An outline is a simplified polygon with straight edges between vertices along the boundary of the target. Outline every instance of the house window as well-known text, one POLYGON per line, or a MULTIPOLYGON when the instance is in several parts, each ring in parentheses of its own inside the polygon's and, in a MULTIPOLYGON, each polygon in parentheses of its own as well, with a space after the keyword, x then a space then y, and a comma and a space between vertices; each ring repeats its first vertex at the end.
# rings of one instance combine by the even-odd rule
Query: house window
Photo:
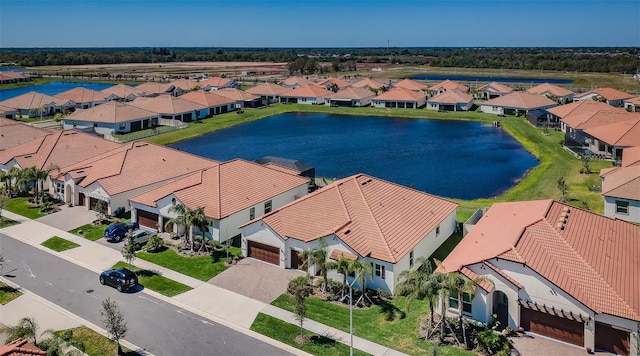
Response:
POLYGON ((384 266, 376 263, 374 267, 375 275, 382 278, 383 279, 385 279, 385 268, 384 266))
POLYGON ((57 181, 55 187, 55 191, 58 196, 60 196, 64 195, 64 182, 57 181))
POLYGON ((410 251, 409 258, 409 264, 411 268, 414 264, 414 251, 412 251, 414 250, 410 251))
POLYGON ((629 213, 629 202, 616 200, 615 202, 616 208, 616 214, 628 215, 629 213))
POLYGON ((437 226, 436 229, 436 236, 439 236, 440 232, 440 226, 437 226))
POLYGON ((94 122, 93 127, 98 127, 98 125, 99 124, 95 123, 94 122))
POLYGON ((265 201, 264 208, 264 212, 265 214, 271 212, 272 208, 272 201, 270 200, 266 202, 265 201))
POLYGON ((250 208, 250 220, 256 219, 255 218, 255 207, 251 207, 253 208, 250 208))
MULTIPOLYGON (((463 293, 463 303, 462 307, 463 313, 470 314, 472 313, 472 311, 471 296, 467 293, 463 293)), ((449 307, 457 310, 459 306, 458 301, 457 295, 451 295, 449 299, 449 307)))

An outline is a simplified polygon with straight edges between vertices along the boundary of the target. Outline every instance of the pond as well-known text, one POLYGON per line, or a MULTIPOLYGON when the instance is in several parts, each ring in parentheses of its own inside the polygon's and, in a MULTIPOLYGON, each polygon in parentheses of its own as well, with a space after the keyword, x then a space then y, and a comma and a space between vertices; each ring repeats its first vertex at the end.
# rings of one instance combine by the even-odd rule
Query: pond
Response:
POLYGON ((447 79, 455 81, 476 82, 474 81, 483 82, 491 82, 514 83, 525 83, 540 84, 544 83, 557 84, 572 84, 573 80, 545 78, 536 78, 514 77, 504 77, 482 76, 448 75, 417 75, 409 77, 410 79, 421 80, 434 80, 443 81, 447 79))
POLYGON ((472 199, 496 196, 515 185, 538 161, 513 138, 501 129, 480 122, 389 118, 365 116, 346 116, 316 113, 287 113, 266 118, 176 143, 170 146, 188 152, 217 160, 224 161, 240 157, 250 161, 265 156, 275 156, 300 160, 315 167, 317 176, 343 178, 360 172, 440 196, 464 199, 472 199))
POLYGON ((59 93, 78 87, 83 87, 98 91, 105 89, 114 85, 115 84, 110 84, 87 82, 51 82, 45 84, 20 87, 0 90, 0 101, 6 100, 32 91, 48 95, 54 96, 59 93))

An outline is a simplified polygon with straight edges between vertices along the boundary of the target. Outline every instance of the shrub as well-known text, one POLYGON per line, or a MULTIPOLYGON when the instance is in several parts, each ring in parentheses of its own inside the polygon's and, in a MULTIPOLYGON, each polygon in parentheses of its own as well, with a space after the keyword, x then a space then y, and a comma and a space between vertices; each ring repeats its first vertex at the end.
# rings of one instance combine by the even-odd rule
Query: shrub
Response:
POLYGON ((508 339, 505 335, 498 334, 491 329, 485 329, 487 330, 480 331, 477 335, 478 347, 484 352, 490 355, 509 355, 511 350, 511 345, 508 339))
POLYGON ((152 253, 157 252, 159 252, 164 246, 164 240, 160 237, 156 235, 150 238, 145 246, 145 250, 152 253))

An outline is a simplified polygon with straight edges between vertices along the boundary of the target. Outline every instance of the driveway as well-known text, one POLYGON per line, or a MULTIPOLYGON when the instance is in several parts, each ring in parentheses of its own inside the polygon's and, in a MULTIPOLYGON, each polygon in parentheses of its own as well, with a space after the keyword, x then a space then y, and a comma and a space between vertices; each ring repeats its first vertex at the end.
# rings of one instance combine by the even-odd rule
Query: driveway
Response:
POLYGON ((66 205, 61 205, 61 211, 36 219, 37 221, 64 231, 68 231, 86 224, 92 223, 96 218, 96 213, 80 206, 69 207, 66 205))
MULTIPOLYGON (((520 356, 544 356, 551 355, 574 356, 583 356, 587 354, 585 349, 577 346, 530 333, 516 337, 510 338, 514 344, 514 348, 518 351, 520 356)), ((611 355, 609 352, 595 352, 596 355, 611 355)))
POLYGON ((266 303, 270 303, 286 291, 289 281, 293 278, 299 276, 304 275, 304 272, 293 270, 282 269, 276 266, 250 258, 244 258, 237 263, 207 282, 211 284, 234 292, 266 303))

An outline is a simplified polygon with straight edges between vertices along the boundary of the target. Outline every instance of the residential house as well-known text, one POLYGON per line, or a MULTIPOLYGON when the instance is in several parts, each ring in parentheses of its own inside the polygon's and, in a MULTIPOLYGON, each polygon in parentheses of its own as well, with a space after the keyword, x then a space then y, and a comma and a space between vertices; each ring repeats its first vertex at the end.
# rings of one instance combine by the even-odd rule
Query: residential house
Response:
POLYGON ((574 97, 574 101, 592 100, 603 101, 611 106, 616 107, 622 107, 625 100, 630 99, 634 97, 634 95, 612 88, 600 88, 576 95, 574 97))
POLYGON ((448 79, 441 82, 430 87, 426 88, 430 96, 438 95, 448 90, 453 90, 455 89, 462 92, 467 93, 469 92, 469 87, 448 79))
POLYGON ((328 77, 317 82, 316 85, 318 85, 326 89, 331 91, 336 92, 345 88, 351 85, 351 83, 345 80, 339 78, 333 77, 328 77))
POLYGON ((203 208, 210 225, 206 232, 195 230, 220 243, 240 235, 239 226, 297 199, 307 194, 309 187, 308 179, 268 168, 259 164, 239 159, 234 159, 188 175, 182 178, 130 198, 133 219, 143 226, 163 231, 174 232, 182 232, 183 227, 166 223, 178 215, 170 209, 177 204, 182 204, 191 209, 203 208))
POLYGON ((107 100, 110 101, 114 100, 127 101, 133 101, 138 97, 143 96, 142 92, 128 85, 122 84, 118 84, 102 90, 101 92, 107 95, 107 100))
POLYGON ((76 108, 81 109, 86 109, 107 102, 108 95, 105 93, 82 87, 77 87, 55 95, 56 97, 68 100, 73 102, 76 104, 76 108))
POLYGON ((573 116, 589 114, 600 111, 619 112, 624 112, 624 110, 620 108, 615 108, 608 105, 608 104, 596 101, 586 100, 588 101, 579 101, 557 106, 547 110, 552 116, 553 120, 558 122, 563 119, 573 116))
POLYGON ((281 84, 283 86, 290 89, 295 89, 301 86, 305 86, 314 85, 316 84, 312 81, 308 79, 301 77, 297 76, 293 76, 284 80, 281 84))
POLYGON ((385 84, 370 78, 365 78, 361 80, 352 84, 353 87, 358 87, 367 89, 371 90, 377 94, 381 91, 385 89, 382 88, 388 88, 388 85, 385 85, 385 84))
POLYGON ((184 93, 192 91, 201 88, 201 82, 196 81, 188 79, 177 79, 179 80, 171 81, 170 84, 173 85, 176 89, 174 90, 180 90, 181 92, 180 96, 184 93))
POLYGON ((426 96, 424 93, 402 88, 394 88, 379 95, 373 98, 372 99, 372 107, 401 108, 408 108, 417 109, 424 106, 426 103, 426 96))
POLYGON ((0 356, 37 356, 41 355, 45 356, 49 354, 42 350, 27 340, 28 339, 19 338, 9 343, 4 345, 0 345, 0 356))
MULTIPOLYGON (((401 272, 416 267, 415 262, 419 257, 429 257, 456 229, 456 203, 419 191, 363 174, 359 174, 336 181, 331 184, 242 226, 242 254, 285 268, 299 269, 301 265, 300 252, 318 247, 320 239, 324 240, 328 257, 334 259, 341 255, 361 260, 373 266, 373 277, 367 277, 366 287, 370 289, 380 289, 393 292, 401 272)), ((331 272, 330 278, 341 279, 335 272, 331 272)))
POLYGON ((208 91, 230 88, 240 89, 241 87, 237 82, 233 80, 228 78, 216 77, 210 77, 210 78, 199 81, 199 85, 203 90, 208 91))
POLYGON ((52 130, 40 128, 18 121, 2 117, 0 120, 0 151, 4 150, 10 147, 16 146, 32 140, 36 138, 45 136, 52 133, 52 130))
POLYGON ((0 84, 8 84, 12 83, 32 81, 32 76, 28 73, 22 72, 6 71, 4 72, 0 72, 0 84))
POLYGON ((208 92, 197 90, 199 91, 192 91, 181 96, 180 99, 191 101, 204 106, 208 108, 208 114, 205 116, 211 116, 229 112, 236 109, 236 101, 232 99, 217 94, 213 92, 208 92))
POLYGON ((601 170, 600 175, 602 182, 602 194, 604 198, 604 215, 608 217, 619 219, 635 223, 640 224, 640 165, 626 166, 605 169, 601 170))
POLYGON ((626 120, 610 124, 584 129, 584 133, 586 137, 584 142, 588 145, 588 149, 592 152, 599 155, 603 155, 607 158, 621 159, 625 148, 640 145, 640 114, 636 114, 636 119, 626 120))
POLYGON ((208 113, 208 108, 201 104, 191 101, 169 95, 162 95, 149 98, 145 97, 141 97, 127 104, 133 106, 160 114, 161 119, 188 122, 206 117, 208 113))
POLYGON ((281 95, 291 90, 290 89, 273 83, 264 83, 251 88, 246 90, 246 92, 251 94, 260 96, 263 100, 269 104, 279 102, 280 100, 280 95, 281 95))
POLYGON ((160 95, 165 94, 173 95, 174 96, 178 96, 182 94, 182 89, 176 89, 174 85, 170 83, 154 82, 147 82, 134 87, 143 97, 151 97, 160 95))
POLYGON ((237 108, 255 108, 259 107, 264 106, 263 100, 260 96, 256 95, 234 88, 224 88, 216 90, 216 94, 234 100, 237 108))
POLYGON ((532 126, 537 127, 558 127, 558 122, 552 120, 552 115, 546 110, 532 110, 527 113, 525 118, 532 126))
POLYGON ((421 83, 411 79, 406 78, 393 84, 393 88, 400 88, 423 93, 427 91, 427 86, 421 83))
POLYGON ((491 82, 480 87, 476 90, 477 92, 478 99, 490 100, 513 92, 513 88, 510 87, 501 83, 495 82, 491 82))
POLYGON ((315 167, 312 166, 304 162, 297 160, 271 156, 265 156, 254 161, 257 163, 270 168, 295 175, 308 178, 310 181, 310 186, 315 187, 315 167))
POLYGON ((337 106, 358 107, 367 106, 371 104, 371 99, 377 95, 372 91, 365 88, 355 87, 349 86, 331 95, 327 98, 329 105, 333 106, 337 106))
POLYGON ((110 102, 82 110, 78 110, 63 118, 63 129, 70 129, 75 128, 79 130, 95 132, 100 135, 110 135, 116 133, 126 133, 138 131, 158 126, 159 124, 159 115, 158 113, 117 101, 110 102))
POLYGON ((622 155, 621 166, 623 167, 627 167, 640 165, 640 145, 637 146, 628 148, 624 150, 624 154, 622 155))
POLYGON ((57 112, 63 112, 75 108, 76 104, 72 101, 31 91, 27 93, 2 101, 0 105, 11 108, 16 109, 16 116, 20 118, 34 118, 53 115, 57 112))
POLYGON ((485 113, 501 115, 525 115, 532 110, 545 110, 557 106, 556 102, 544 96, 536 94, 532 94, 527 92, 512 92, 512 93, 489 100, 481 104, 481 111, 485 113))
POLYGON ((500 325, 535 333, 593 350, 602 350, 625 355, 638 355, 638 333, 640 329, 640 258, 640 227, 621 220, 610 218, 552 200, 540 200, 494 204, 444 260, 437 272, 460 273, 472 280, 483 276, 492 283, 481 282, 473 295, 463 295, 463 301, 458 301, 456 296, 450 296, 447 314, 457 314, 458 302, 463 302, 463 315, 483 323, 499 321, 500 325))
POLYGON ((201 170, 215 166, 217 162, 170 148, 165 146, 161 146, 142 141, 138 141, 125 144, 106 152, 60 168, 52 178, 56 182, 49 191, 54 194, 53 187, 62 187, 66 201, 93 210, 99 200, 105 201, 106 208, 105 213, 115 215, 116 210, 125 211, 130 211, 128 200, 132 197, 155 188, 171 181, 201 170))
POLYGON ((551 84, 547 83, 543 83, 527 90, 528 93, 542 95, 547 97, 561 104, 565 104, 573 102, 574 93, 567 89, 551 84))
POLYGON ((15 120, 16 118, 17 110, 3 105, 0 105, 0 118, 3 118, 15 120))
POLYGON ((640 95, 639 97, 635 97, 627 99, 624 100, 624 106, 627 111, 634 112, 640 112, 640 95))
POLYGON ((334 93, 314 84, 311 85, 305 85, 299 86, 285 93, 281 94, 280 98, 282 103, 292 103, 316 105, 320 105, 325 104, 329 96, 334 93))
POLYGON ((466 93, 456 89, 452 89, 443 92, 428 99, 427 100, 427 109, 442 111, 469 111, 473 106, 473 97, 466 93))

